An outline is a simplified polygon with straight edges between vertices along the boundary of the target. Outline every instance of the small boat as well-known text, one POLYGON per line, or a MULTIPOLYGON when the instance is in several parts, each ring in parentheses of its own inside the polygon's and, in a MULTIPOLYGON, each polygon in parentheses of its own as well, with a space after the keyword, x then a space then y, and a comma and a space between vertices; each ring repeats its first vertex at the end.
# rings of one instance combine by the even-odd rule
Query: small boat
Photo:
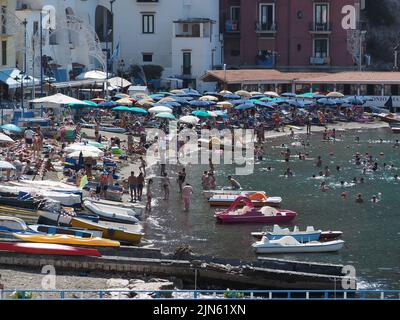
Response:
POLYGON ((52 244, 42 243, 18 243, 0 242, 0 251, 13 252, 26 254, 45 255, 55 255, 78 256, 86 256, 101 257, 100 252, 96 249, 77 248, 69 246, 63 245, 52 244))
POLYGON ((252 245, 253 250, 257 253, 303 253, 332 252, 339 251, 343 246, 345 242, 342 240, 337 240, 326 242, 313 241, 305 243, 301 243, 293 237, 289 236, 286 236, 278 240, 270 240, 266 237, 263 237, 262 240, 257 242, 252 245))
POLYGON ((135 217, 136 213, 132 209, 122 208, 100 204, 98 203, 94 203, 90 201, 86 200, 84 203, 84 207, 88 209, 93 213, 99 216, 100 220, 104 220, 114 222, 124 223, 131 224, 136 224, 140 221, 135 217))
POLYGON ((262 207, 266 206, 277 207, 282 203, 282 197, 270 197, 263 193, 256 193, 249 195, 243 193, 239 195, 222 194, 214 195, 208 200, 210 206, 229 206, 234 203, 237 198, 242 197, 246 197, 252 202, 255 207, 262 207))
MULTIPOLYGON (((338 239, 339 238, 342 236, 343 232, 339 231, 322 231, 319 238, 314 240, 319 240, 320 242, 324 242, 338 239)), ((255 239, 260 240, 265 236, 267 236, 268 232, 252 232, 251 234, 255 239)), ((299 240, 301 243, 302 241, 299 240)), ((307 242, 305 241, 303 241, 303 242, 307 242)))
POLYGON ((0 205, 12 206, 13 207, 28 209, 33 210, 39 210, 44 204, 44 200, 35 199, 31 197, 18 196, 16 195, 11 194, 5 195, 0 194, 0 205))
POLYGON ((400 123, 400 115, 398 114, 391 113, 387 114, 383 113, 382 114, 378 114, 378 116, 382 121, 390 124, 399 123, 400 123))
POLYGON ((144 235, 139 229, 138 225, 123 226, 115 224, 108 224, 104 222, 100 223, 95 223, 91 221, 79 218, 72 218, 71 223, 71 227, 85 228, 83 229, 102 231, 103 233, 103 237, 109 239, 120 241, 126 243, 138 245, 139 244, 144 235))
POLYGON ((269 240, 277 240, 282 238, 286 236, 291 236, 300 242, 305 242, 318 241, 320 238, 322 230, 315 230, 314 227, 310 226, 306 228, 306 231, 300 231, 298 227, 296 225, 293 230, 294 231, 291 231, 287 228, 282 229, 279 225, 274 225, 273 230, 272 232, 266 232, 265 235, 269 240))
POLYGON ((21 232, 25 232, 29 230, 25 222, 21 219, 14 217, 12 217, 0 216, 0 232, 10 233, 21 232))
POLYGON ((43 234, 32 234, 32 235, 20 233, 14 233, 13 236, 23 241, 27 242, 46 243, 68 245, 90 246, 105 247, 120 247, 120 242, 111 240, 97 237, 85 238, 78 237, 70 235, 60 234, 51 235, 43 234))
POLYGON ((237 195, 235 196, 245 195, 249 196, 254 194, 256 193, 267 194, 263 191, 254 191, 236 190, 226 189, 223 189, 219 190, 204 190, 203 193, 206 196, 204 197, 210 198, 215 195, 237 195))
POLYGON ((91 197, 86 197, 82 200, 85 202, 86 201, 90 201, 90 202, 108 206, 116 207, 121 208, 130 209, 134 211, 136 217, 140 217, 143 213, 143 210, 144 206, 137 204, 124 202, 114 201, 102 199, 91 197))
POLYGON ((267 206, 260 208, 255 208, 252 202, 249 198, 243 197, 238 197, 234 202, 228 209, 224 211, 218 212, 214 215, 218 222, 227 223, 261 223, 270 224, 287 223, 293 220, 297 215, 297 213, 289 210, 279 210, 275 208, 267 206), (238 209, 238 207, 242 205, 242 201, 246 205, 242 208, 238 209))
POLYGON ((83 238, 102 237, 102 232, 98 231, 90 231, 82 229, 70 228, 65 227, 65 228, 61 227, 44 225, 28 225, 28 227, 31 231, 50 235, 61 234, 70 235, 83 238))
MULTIPOLYGON (((57 212, 44 211, 40 212, 38 222, 38 224, 49 225, 62 226, 66 227, 70 226, 71 221, 73 217, 77 217, 81 218, 95 222, 99 222, 99 216, 95 215, 96 214, 78 213, 74 213, 76 212, 71 210, 70 212, 61 213, 57 212)), ((66 210, 66 208, 63 209, 66 210)))

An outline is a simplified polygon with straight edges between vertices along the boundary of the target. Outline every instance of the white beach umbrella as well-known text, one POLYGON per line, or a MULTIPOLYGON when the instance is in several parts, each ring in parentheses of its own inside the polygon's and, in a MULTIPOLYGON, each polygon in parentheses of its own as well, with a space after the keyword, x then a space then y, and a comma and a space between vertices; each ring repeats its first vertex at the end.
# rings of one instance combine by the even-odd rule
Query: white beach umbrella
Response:
POLYGON ((8 136, 2 133, 0 133, 0 142, 14 142, 14 140, 8 136))
POLYGON ((263 93, 265 94, 263 95, 271 97, 276 97, 274 98, 280 97, 278 93, 272 91, 268 91, 263 93))
POLYGON ((162 113, 171 113, 171 114, 173 113, 172 109, 169 108, 164 106, 156 106, 154 107, 153 107, 149 109, 148 108, 148 112, 153 114, 162 113))
POLYGON ((29 101, 32 103, 37 103, 52 104, 56 105, 67 104, 69 104, 89 105, 89 104, 83 101, 58 93, 58 94, 36 99, 29 101))
POLYGON ((95 153, 101 156, 105 153, 104 152, 98 148, 90 145, 88 145, 76 143, 77 144, 72 144, 64 149, 68 153, 78 152, 82 151, 83 152, 85 151, 95 153))
POLYGON ((76 159, 78 159, 80 157, 80 153, 82 152, 83 158, 99 158, 101 157, 99 153, 94 152, 92 151, 84 150, 82 151, 76 151, 69 154, 69 157, 76 159))
POLYGON ((184 116, 180 118, 179 121, 180 122, 188 124, 193 124, 193 125, 197 124, 200 120, 198 117, 192 116, 184 116))
POLYGON ((16 168, 10 163, 6 161, 0 161, 0 170, 8 170, 6 169, 16 170, 16 168))

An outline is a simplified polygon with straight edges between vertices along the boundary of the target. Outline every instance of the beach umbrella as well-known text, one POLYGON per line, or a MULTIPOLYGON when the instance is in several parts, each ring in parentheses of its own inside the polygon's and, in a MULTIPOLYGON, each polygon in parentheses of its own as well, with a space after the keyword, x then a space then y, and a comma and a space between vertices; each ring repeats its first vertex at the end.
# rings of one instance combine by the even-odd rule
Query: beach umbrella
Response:
POLYGON ((104 152, 98 148, 94 146, 88 145, 90 144, 79 143, 75 143, 66 147, 65 150, 68 154, 71 153, 76 152, 80 152, 89 151, 100 155, 100 156, 104 155, 104 152))
POLYGON ((251 97, 252 101, 254 98, 254 100, 258 100, 266 97, 263 95, 255 95, 251 97))
POLYGON ((133 103, 130 99, 125 97, 125 98, 120 99, 116 101, 117 105, 122 106, 132 106, 133 104, 133 103))
POLYGON ((219 102, 215 105, 218 107, 220 107, 224 109, 228 109, 233 107, 233 104, 227 101, 221 101, 223 102, 219 102))
POLYGON ((209 95, 206 95, 204 96, 200 98, 199 97, 199 101, 214 101, 216 102, 220 100, 217 97, 209 95))
POLYGON ((176 102, 176 100, 172 97, 165 97, 158 101, 160 103, 172 102, 176 102))
POLYGON ((223 90, 218 93, 221 95, 232 94, 232 92, 228 90, 223 90))
POLYGON ((336 103, 335 100, 327 98, 324 98, 317 100, 317 103, 323 105, 329 106, 333 106, 337 104, 336 103))
POLYGON ((10 163, 6 161, 0 161, 0 170, 16 170, 15 166, 10 163))
POLYGON ((14 140, 8 136, 2 133, 0 133, 0 142, 14 142, 14 140))
POLYGON ((199 110, 195 110, 197 111, 193 111, 192 114, 193 115, 197 117, 203 118, 207 118, 211 117, 211 114, 207 111, 199 110))
POLYGON ((134 104, 138 107, 149 107, 149 108, 154 106, 154 102, 146 99, 142 99, 144 100, 140 100, 134 104))
POLYGON ((146 115, 148 114, 148 111, 144 110, 144 109, 136 107, 132 107, 127 111, 134 113, 136 113, 146 115))
POLYGON ((161 112, 154 116, 157 118, 165 119, 176 120, 176 118, 173 114, 165 112, 161 112))
POLYGON ((78 109, 94 107, 98 107, 98 106, 95 102, 88 100, 85 100, 81 101, 85 104, 80 104, 75 103, 69 104, 67 105, 73 109, 78 109))
POLYGON ((314 98, 314 94, 310 92, 307 93, 299 94, 295 97, 300 98, 312 99, 314 98))
POLYGON ((116 105, 118 104, 114 101, 105 101, 98 104, 99 109, 100 108, 110 108, 118 106, 116 105))
POLYGON ((206 92, 204 93, 205 97, 207 95, 218 97, 221 97, 222 95, 220 93, 216 92, 206 92))
POLYGON ((117 94, 113 97, 120 99, 129 98, 131 97, 127 94, 119 93, 120 94, 117 94))
POLYGON ((268 91, 264 92, 264 95, 270 97, 278 98, 281 96, 277 93, 272 91, 268 91))
POLYGON ((209 101, 194 100, 189 102, 189 105, 193 107, 206 107, 210 106, 210 105, 209 101))
POLYGON ((168 113, 172 114, 172 110, 169 108, 165 106, 156 106, 151 108, 147 111, 152 114, 163 113, 168 113))
POLYGON ((240 100, 236 100, 230 101, 230 103, 236 106, 241 104, 250 103, 251 103, 250 100, 244 99, 238 99, 240 100))
POLYGON ((360 97, 355 96, 347 99, 345 99, 345 103, 346 102, 353 105, 363 105, 367 102, 360 97))
POLYGON ((269 102, 274 101, 274 98, 268 97, 263 97, 258 100, 266 102, 264 101, 271 101, 269 102))
POLYGON ((345 96, 342 94, 343 93, 338 92, 331 92, 327 94, 327 97, 334 98, 341 98, 345 96))
POLYGON ((166 102, 161 104, 161 105, 166 106, 172 108, 181 106, 181 104, 180 103, 175 101, 170 101, 172 102, 166 102))
POLYGON ((179 102, 181 104, 189 104, 190 100, 191 101, 195 99, 191 97, 180 97, 174 96, 174 98, 175 102, 179 102))
POLYGON ((289 92, 284 92, 286 93, 282 93, 281 96, 284 97, 288 98, 292 98, 296 97, 296 94, 289 92))
POLYGON ((251 93, 250 91, 250 95, 253 97, 256 96, 262 96, 264 95, 260 92, 256 91, 252 91, 251 93))
POLYGON ((114 108, 113 107, 112 111, 119 111, 124 112, 131 111, 129 110, 132 109, 127 106, 119 106, 114 108))
POLYGON ((224 94, 223 97, 226 100, 235 100, 243 98, 239 95, 231 93, 226 93, 228 94, 224 94))
POLYGON ((273 104, 267 102, 259 101, 253 101, 254 104, 259 107, 263 107, 268 108, 275 109, 273 105, 273 104))
POLYGON ((212 111, 208 111, 208 112, 210 115, 210 116, 215 118, 219 116, 218 115, 216 112, 212 111))
POLYGON ((75 159, 79 159, 82 153, 83 158, 100 158, 102 155, 98 153, 88 150, 84 150, 82 151, 75 151, 69 154, 68 156, 71 158, 75 159))
POLYGON ((304 108, 305 106, 305 104, 297 100, 289 100, 288 102, 290 106, 298 108, 304 108))
POLYGON ((175 94, 185 94, 185 92, 184 91, 179 89, 174 89, 176 90, 171 90, 170 93, 175 94))
POLYGON ((315 93, 314 95, 314 99, 319 99, 326 98, 326 95, 319 93, 315 93))
POLYGON ((245 97, 250 98, 251 96, 251 95, 248 91, 244 90, 238 90, 240 91, 236 91, 235 94, 241 96, 241 97, 245 97))
POLYGON ((135 100, 138 100, 143 99, 153 101, 150 96, 143 92, 140 92, 135 94, 135 98, 140 98, 135 100))
POLYGON ((200 120, 198 117, 194 116, 184 116, 180 118, 179 121, 180 122, 188 124, 196 125, 200 120))
POLYGON ((154 101, 157 102, 163 99, 165 97, 162 95, 153 94, 153 95, 148 96, 154 101))
POLYGON ((235 107, 234 109, 237 110, 241 111, 250 109, 255 107, 255 104, 253 103, 244 103, 246 104, 241 104, 235 107))
POLYGON ((95 98, 90 100, 96 103, 100 103, 105 101, 105 99, 103 98, 95 98))
POLYGON ((88 145, 95 147, 102 150, 103 149, 105 149, 105 145, 102 144, 98 142, 94 141, 88 141, 88 145))
POLYGON ((215 111, 214 112, 218 117, 222 117, 222 118, 226 119, 228 118, 228 114, 227 113, 220 110, 215 111))
POLYGON ((4 124, 6 125, 0 126, 1 130, 2 129, 12 133, 21 133, 23 130, 19 127, 13 124, 4 124))

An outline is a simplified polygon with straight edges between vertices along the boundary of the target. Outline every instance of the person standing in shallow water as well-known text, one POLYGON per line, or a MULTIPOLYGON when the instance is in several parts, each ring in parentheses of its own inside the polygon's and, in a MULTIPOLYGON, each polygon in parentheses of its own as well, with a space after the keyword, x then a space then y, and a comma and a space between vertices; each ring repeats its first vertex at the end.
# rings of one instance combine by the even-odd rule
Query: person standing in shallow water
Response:
POLYGON ((187 183, 183 188, 182 193, 183 200, 184 204, 184 209, 185 211, 189 211, 191 199, 191 196, 194 194, 193 189, 190 184, 187 183))
POLYGON ((169 200, 169 196, 170 190, 169 191, 170 185, 170 181, 166 172, 165 172, 163 177, 162 180, 162 187, 164 191, 164 200, 169 200))
POLYGON ((153 183, 153 180, 151 179, 149 179, 146 189, 147 202, 146 205, 145 209, 149 211, 151 211, 152 207, 151 206, 152 198, 152 194, 151 187, 153 183))

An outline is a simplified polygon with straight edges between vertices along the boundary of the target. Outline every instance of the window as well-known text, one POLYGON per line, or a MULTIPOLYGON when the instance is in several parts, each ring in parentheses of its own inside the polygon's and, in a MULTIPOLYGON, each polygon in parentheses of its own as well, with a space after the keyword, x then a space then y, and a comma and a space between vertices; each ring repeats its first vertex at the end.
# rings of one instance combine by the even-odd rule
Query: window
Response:
POLYGON ((145 34, 153 34, 154 32, 154 15, 146 14, 142 16, 142 32, 145 34))
POLYGON ((7 41, 2 41, 2 64, 3 66, 7 65, 7 41))
POLYGON ((152 62, 153 60, 153 54, 151 53, 144 53, 142 54, 143 58, 143 62, 152 62))
POLYGON ((317 58, 324 58, 328 57, 328 40, 326 39, 315 39, 314 42, 314 57, 317 58))
POLYGON ((275 28, 275 19, 274 14, 275 16, 274 8, 274 4, 261 4, 260 7, 260 21, 259 19, 261 31, 262 29, 263 31, 270 30, 274 30, 275 28))
POLYGON ((188 33, 189 31, 189 25, 187 24, 183 24, 182 29, 184 33, 188 33))
POLYGON ((233 21, 239 22, 240 20, 240 6, 231 6, 230 11, 231 9, 230 13, 231 19, 233 21))
POLYGON ((190 75, 191 73, 191 52, 183 52, 183 75, 190 75))
POLYGON ((314 11, 314 22, 316 30, 326 30, 326 28, 328 25, 328 4, 315 4, 314 11))

